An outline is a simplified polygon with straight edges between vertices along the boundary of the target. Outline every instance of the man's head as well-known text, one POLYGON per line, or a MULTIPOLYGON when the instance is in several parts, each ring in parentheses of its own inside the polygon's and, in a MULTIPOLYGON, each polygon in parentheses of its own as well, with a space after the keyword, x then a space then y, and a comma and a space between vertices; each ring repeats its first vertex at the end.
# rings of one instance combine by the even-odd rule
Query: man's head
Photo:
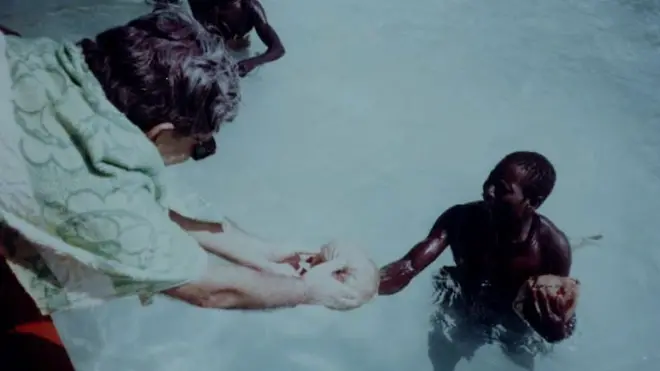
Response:
POLYGON ((540 207, 553 190, 556 180, 556 173, 554 167, 546 157, 536 152, 524 151, 509 153, 493 168, 483 185, 483 196, 485 201, 506 212, 512 212, 518 215, 534 210, 540 207))
POLYGON ((168 164, 180 162, 187 159, 198 144, 209 141, 222 123, 232 121, 236 115, 240 100, 239 79, 235 65, 226 52, 221 40, 208 32, 196 21, 178 7, 170 7, 165 9, 157 10, 121 26, 102 32, 93 40, 85 39, 80 43, 87 63, 101 84, 108 99, 153 141, 168 164))

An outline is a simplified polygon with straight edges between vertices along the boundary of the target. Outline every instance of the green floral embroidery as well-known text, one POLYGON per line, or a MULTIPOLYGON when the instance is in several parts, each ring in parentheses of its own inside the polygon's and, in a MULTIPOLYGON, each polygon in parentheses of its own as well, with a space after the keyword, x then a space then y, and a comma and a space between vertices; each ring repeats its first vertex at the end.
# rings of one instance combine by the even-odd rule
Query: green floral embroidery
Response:
POLYGON ((15 122, 20 127, 21 137, 17 147, 28 172, 32 188, 31 192, 37 212, 36 216, 0 203, 3 209, 58 238, 62 245, 45 247, 11 263, 18 277, 45 312, 127 295, 150 294, 181 284, 197 277, 205 267, 205 253, 193 239, 169 220, 162 176, 164 165, 157 150, 140 130, 106 100, 103 91, 86 65, 80 50, 73 44, 61 44, 48 39, 29 39, 7 38, 7 55, 11 73, 15 122))

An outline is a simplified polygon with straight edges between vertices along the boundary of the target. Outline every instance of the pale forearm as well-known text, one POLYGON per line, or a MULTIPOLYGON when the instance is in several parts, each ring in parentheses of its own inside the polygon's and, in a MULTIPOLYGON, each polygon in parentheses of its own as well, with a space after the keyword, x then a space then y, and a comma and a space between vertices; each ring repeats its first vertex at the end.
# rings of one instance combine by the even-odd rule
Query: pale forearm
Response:
POLYGON ((227 223, 223 227, 223 232, 217 233, 202 231, 191 231, 189 232, 200 244, 204 248, 211 253, 233 262, 255 267, 269 256, 274 249, 271 245, 232 226, 227 223))
POLYGON ((202 221, 197 221, 180 215, 172 211, 169 216, 193 237, 208 252, 231 262, 258 270, 290 276, 297 276, 296 269, 288 264, 279 264, 300 251, 289 246, 281 246, 263 240, 246 232, 229 220, 225 218, 222 223, 202 221))
POLYGON ((236 261, 241 254, 243 255, 257 247, 256 242, 247 238, 235 228, 229 228, 228 223, 201 221, 186 217, 170 209, 170 218, 199 242, 201 246, 211 253, 222 257, 229 260, 236 261))
POLYGON ((221 265, 212 262, 203 278, 198 281, 168 291, 167 294, 176 298, 204 308, 254 310, 259 310, 291 307, 307 303, 306 287, 302 279, 259 272, 245 267, 228 265, 221 265))
POLYGON ((205 221, 201 221, 189 218, 178 213, 170 209, 169 214, 171 220, 180 226, 180 227, 188 232, 202 232, 219 233, 223 232, 223 224, 219 222, 205 221))
POLYGON ((267 257, 274 258, 287 256, 293 253, 294 249, 282 249, 275 245, 249 234, 227 219, 220 222, 199 221, 181 215, 173 211, 170 211, 170 218, 196 239, 201 246, 209 252, 213 254, 234 262, 246 265, 251 265, 256 268, 267 257))

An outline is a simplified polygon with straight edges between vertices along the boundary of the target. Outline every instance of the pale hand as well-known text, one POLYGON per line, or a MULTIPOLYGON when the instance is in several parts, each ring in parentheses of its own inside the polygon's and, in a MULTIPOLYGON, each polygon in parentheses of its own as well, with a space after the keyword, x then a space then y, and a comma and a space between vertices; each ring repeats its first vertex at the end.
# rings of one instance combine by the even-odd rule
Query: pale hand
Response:
POLYGON ((207 247, 215 254, 232 262, 263 272, 281 275, 300 277, 292 266, 281 261, 277 257, 273 245, 247 233, 241 229, 234 223, 227 218, 223 224, 224 233, 193 232, 192 234, 202 245, 207 247))
POLYGON ((341 259, 337 259, 324 262, 313 267, 301 277, 306 285, 308 304, 313 304, 322 305, 330 309, 339 310, 350 310, 360 307, 362 303, 359 293, 353 289, 336 279, 337 274, 347 269, 349 263, 341 259))
POLYGON ((279 275, 298 277, 300 276, 296 269, 289 264, 280 262, 274 262, 267 260, 261 262, 257 262, 253 261, 249 263, 249 266, 257 270, 268 273, 279 275))

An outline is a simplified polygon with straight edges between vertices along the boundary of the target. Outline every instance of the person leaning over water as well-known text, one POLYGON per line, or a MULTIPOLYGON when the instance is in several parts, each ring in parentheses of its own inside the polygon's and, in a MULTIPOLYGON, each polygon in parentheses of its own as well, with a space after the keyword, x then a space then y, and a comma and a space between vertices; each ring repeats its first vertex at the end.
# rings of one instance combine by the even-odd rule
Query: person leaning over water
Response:
POLYGON ((286 261, 291 254, 276 254, 270 245, 253 238, 229 222, 215 223, 192 220, 169 208, 163 174, 165 166, 186 160, 197 143, 208 140, 222 124, 236 117, 240 96, 238 74, 221 41, 183 11, 163 8, 76 44, 43 38, 29 40, 7 35, 6 39, 15 121, 2 121, 2 138, 13 136, 17 139, 3 142, 4 168, 24 168, 22 179, 17 172, 0 172, 4 192, 0 197, 0 215, 4 224, 32 243, 8 256, 9 266, 43 313, 94 304, 114 298, 138 294, 146 298, 159 292, 201 307, 224 309, 258 309, 291 307, 302 304, 322 305, 334 309, 353 309, 366 302, 358 292, 333 277, 346 266, 342 261, 321 262, 300 278, 286 261), (237 264, 220 264, 211 256, 220 256, 237 264))
MULTIPOLYGON (((30 296, 20 284, 6 261, 6 257, 14 254, 20 244, 18 233, 0 223, 0 369, 58 371, 75 371, 74 367, 54 324, 51 316, 42 314, 30 296)), ((10 187, 16 183, 11 181, 20 172, 6 160, 11 156, 5 156, 5 142, 16 138, 4 135, 0 139, 2 158, 0 165, 0 179, 5 178, 0 184, 0 196, 13 193, 10 187)), ((17 32, 0 25, 0 81, 5 82, 9 80, 5 49, 4 35, 20 36, 17 32)), ((10 96, 10 85, 4 82, 0 87, 0 112, 10 112, 4 119, 12 114, 11 102, 6 98, 10 96)), ((0 202, 5 205, 6 197, 0 197, 0 202)))

